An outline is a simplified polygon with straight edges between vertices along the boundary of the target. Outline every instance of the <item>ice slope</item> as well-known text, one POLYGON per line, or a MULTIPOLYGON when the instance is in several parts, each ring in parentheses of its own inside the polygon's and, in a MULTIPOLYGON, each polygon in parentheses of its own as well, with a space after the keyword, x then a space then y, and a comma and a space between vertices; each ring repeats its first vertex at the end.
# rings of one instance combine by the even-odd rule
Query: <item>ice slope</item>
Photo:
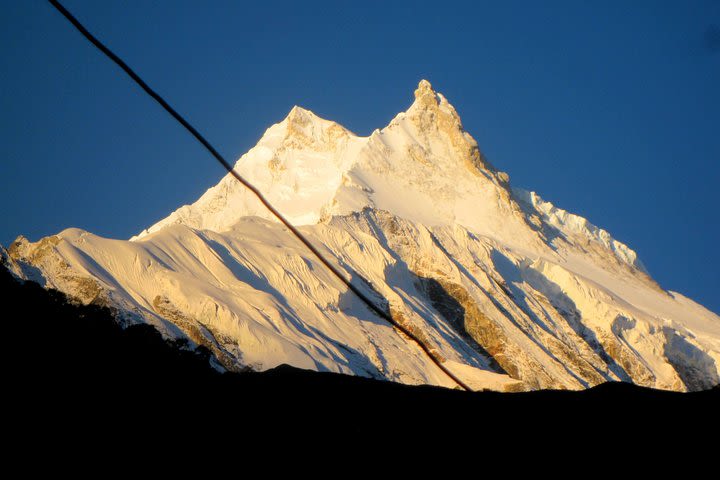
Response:
MULTIPOLYGON (((550 388, 582 388, 614 379, 667 389, 705 389, 720 382, 720 317, 681 295, 663 290, 651 279, 632 250, 586 220, 543 201, 537 194, 509 187, 508 176, 489 165, 448 101, 422 80, 409 109, 366 138, 295 106, 285 120, 269 128, 256 146, 238 160, 236 170, 251 181, 347 275, 436 351, 450 369, 473 388, 503 390, 550 388)), ((228 175, 192 205, 184 206, 129 241, 105 239, 74 228, 32 244, 21 237, 1 257, 18 275, 44 282, 83 301, 104 303, 118 309, 125 322, 150 322, 170 336, 184 336, 211 349, 220 365, 230 369, 266 369, 284 363, 306 368, 349 373, 409 383, 454 385, 419 348, 367 309, 237 182, 228 175)))

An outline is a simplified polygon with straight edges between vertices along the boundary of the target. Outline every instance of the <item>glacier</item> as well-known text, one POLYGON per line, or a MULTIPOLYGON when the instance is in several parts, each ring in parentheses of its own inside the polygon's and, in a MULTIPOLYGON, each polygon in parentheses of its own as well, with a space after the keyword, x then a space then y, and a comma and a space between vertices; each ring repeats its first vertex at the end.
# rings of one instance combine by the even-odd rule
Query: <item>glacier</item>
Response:
MULTIPOLYGON (((623 381, 656 388, 681 391, 709 389, 720 382, 720 317, 680 294, 664 290, 651 277, 634 251, 603 229, 542 199, 537 193, 511 187, 509 175, 491 166, 447 99, 423 79, 415 90, 413 104, 381 129, 364 138, 297 105, 281 123, 273 125, 235 165, 236 171, 256 186, 353 284, 387 307, 393 318, 422 339, 454 374, 476 390, 582 389, 609 381, 623 381)), ((81 303, 97 303, 114 308, 121 323, 150 323, 168 337, 185 338, 212 351, 217 368, 235 371, 264 370, 283 364, 314 370, 345 373, 405 383, 456 386, 415 344, 364 305, 233 177, 228 174, 191 205, 183 206, 129 240, 106 239, 74 227, 32 243, 22 236, 0 254, 0 260, 18 276, 64 292, 81 303)))

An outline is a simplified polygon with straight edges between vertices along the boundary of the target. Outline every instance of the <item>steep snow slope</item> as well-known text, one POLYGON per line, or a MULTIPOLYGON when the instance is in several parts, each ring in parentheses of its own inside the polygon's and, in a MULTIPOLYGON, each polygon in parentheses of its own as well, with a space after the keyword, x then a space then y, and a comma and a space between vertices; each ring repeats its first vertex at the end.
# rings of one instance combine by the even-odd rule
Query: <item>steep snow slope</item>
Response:
MULTIPOLYGON (((705 389, 720 382, 720 317, 680 295, 664 291, 651 279, 632 250, 586 220, 543 201, 537 194, 510 188, 507 175, 494 169, 482 156, 474 139, 464 130, 455 109, 425 81, 420 82, 412 106, 366 138, 295 106, 284 121, 269 128, 257 145, 237 161, 236 170, 252 182, 354 282, 437 352, 448 368, 473 387, 506 390, 546 388, 581 388, 614 379, 673 390, 705 389)), ((211 349, 225 369, 265 369, 284 363, 306 368, 344 372, 410 383, 454 384, 416 346, 371 312, 336 279, 232 177, 227 176, 192 205, 184 206, 129 241, 104 239, 74 228, 32 244, 20 237, 2 257, 18 275, 44 282, 87 302, 100 302, 116 307, 126 322, 151 322, 168 335, 186 337, 211 349)))

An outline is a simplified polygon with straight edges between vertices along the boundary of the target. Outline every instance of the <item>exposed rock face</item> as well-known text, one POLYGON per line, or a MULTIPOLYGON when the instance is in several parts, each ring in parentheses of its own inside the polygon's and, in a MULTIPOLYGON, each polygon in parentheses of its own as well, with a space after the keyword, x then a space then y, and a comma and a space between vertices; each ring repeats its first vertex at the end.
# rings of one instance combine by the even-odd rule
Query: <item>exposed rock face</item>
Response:
POLYGON ((224 335, 213 332, 211 328, 204 325, 197 319, 189 317, 180 310, 174 307, 168 298, 156 296, 152 304, 156 313, 169 320, 182 331, 189 340, 210 350, 221 366, 228 370, 237 372, 249 369, 242 364, 242 352, 236 348, 236 342, 224 335), (228 351, 229 347, 233 351, 228 351))
MULTIPOLYGON (((416 89, 414 103, 384 128, 364 138, 296 106, 285 120, 269 128, 259 143, 238 161, 235 168, 306 234, 342 272, 416 336, 456 375, 475 388, 508 391, 548 388, 580 389, 607 381, 625 381, 669 390, 704 389, 720 382, 720 317, 678 294, 665 291, 651 279, 632 250, 586 220, 547 203, 534 193, 511 189, 508 175, 498 171, 483 157, 475 140, 464 130, 456 110, 424 80, 416 89)), ((369 310, 229 175, 192 205, 182 207, 130 241, 108 240, 74 228, 32 244, 20 237, 0 258, 15 274, 57 288, 85 303, 98 302, 114 307, 126 322, 150 322, 168 336, 184 337, 211 350, 219 364, 230 370, 270 368, 282 363, 310 369, 336 371, 408 383, 456 386, 418 347, 369 310)))
POLYGON ((415 91, 415 103, 407 113, 410 120, 425 137, 425 143, 429 144, 429 137, 442 137, 455 149, 457 157, 461 159, 469 170, 475 174, 480 175, 484 172, 490 172, 495 173, 495 169, 485 160, 480 151, 477 143, 463 128, 460 118, 455 109, 445 98, 442 94, 436 93, 432 88, 431 84, 426 80, 421 80, 418 87, 415 91))

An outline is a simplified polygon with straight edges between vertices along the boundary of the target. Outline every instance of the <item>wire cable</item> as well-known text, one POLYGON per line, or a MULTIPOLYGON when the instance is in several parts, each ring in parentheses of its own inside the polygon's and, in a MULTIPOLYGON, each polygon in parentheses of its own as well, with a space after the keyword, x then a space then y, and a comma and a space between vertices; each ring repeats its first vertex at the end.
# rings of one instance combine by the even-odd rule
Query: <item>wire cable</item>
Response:
MULTIPOLYGON (((378 306, 326 259, 316 247, 272 205, 256 187, 236 172, 227 160, 186 120, 173 108, 119 57, 94 36, 57 0, 47 0, 58 11, 90 42, 117 65, 149 95, 156 101, 174 118, 200 142, 223 167, 230 174, 257 197, 259 201, 309 249, 319 261, 329 269, 331 273, 343 283, 370 309, 416 343, 433 362, 439 368, 458 385, 469 392, 473 390, 451 372, 426 344, 422 341, 409 329, 398 322, 388 313, 378 306)), ((370 285, 360 274, 356 275, 370 285)))

